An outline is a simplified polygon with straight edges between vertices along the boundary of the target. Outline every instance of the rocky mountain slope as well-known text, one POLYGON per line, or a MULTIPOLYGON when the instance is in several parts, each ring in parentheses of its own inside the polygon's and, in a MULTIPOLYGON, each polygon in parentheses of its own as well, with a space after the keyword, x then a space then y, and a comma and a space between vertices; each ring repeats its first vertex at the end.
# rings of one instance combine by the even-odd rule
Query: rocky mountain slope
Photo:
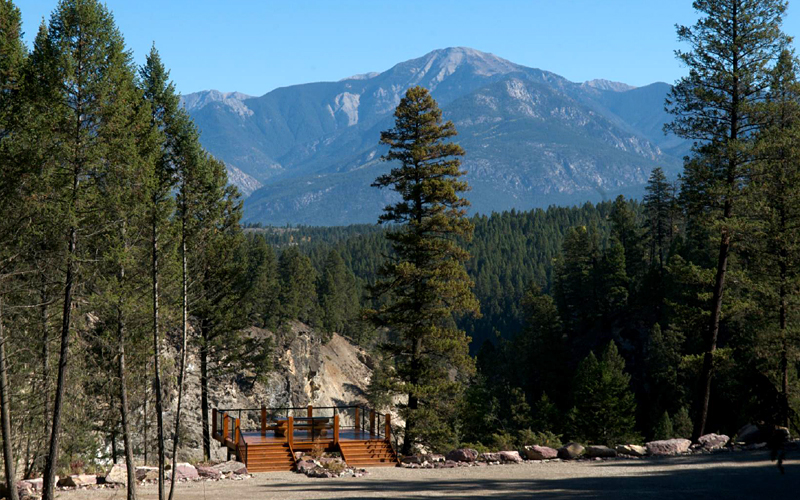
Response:
MULTIPOLYGON (((272 339, 274 348, 274 369, 267 377, 266 383, 252 382, 251 373, 232 374, 218 371, 209 376, 210 406, 216 408, 260 408, 261 404, 271 408, 317 406, 344 406, 365 403, 364 392, 372 374, 370 357, 365 351, 335 333, 328 342, 323 342, 322 335, 300 323, 294 323, 276 333, 252 328, 250 334, 257 337, 272 339)), ((198 460, 202 458, 202 435, 200 403, 200 369, 196 351, 190 351, 187 361, 186 391, 182 413, 182 442, 178 457, 182 460, 198 460)), ((167 394, 167 410, 164 421, 172 423, 176 402, 176 395, 173 390, 167 394)), ((225 459, 225 450, 212 441, 212 458, 225 459)), ((248 419, 258 419, 258 411, 250 415, 242 413, 243 426, 248 419)))
POLYGON ((520 65, 470 48, 447 48, 399 64, 381 73, 369 73, 334 82, 313 83, 277 89, 261 97, 211 91, 184 96, 184 105, 201 129, 203 145, 228 164, 231 179, 246 194, 245 221, 281 225, 287 223, 330 225, 375 221, 383 205, 393 197, 368 185, 390 166, 378 160, 385 151, 378 143, 380 131, 392 126, 392 112, 409 86, 420 85, 430 89, 444 111, 445 118, 455 122, 459 132, 458 140, 468 153, 463 162, 473 189, 468 195, 474 210, 484 213, 511 208, 526 209, 550 205, 603 199, 619 193, 638 194, 651 169, 658 165, 675 172, 687 147, 684 141, 662 135, 661 128, 668 118, 662 107, 669 85, 655 84, 641 88, 603 80, 575 83, 549 72, 520 65))

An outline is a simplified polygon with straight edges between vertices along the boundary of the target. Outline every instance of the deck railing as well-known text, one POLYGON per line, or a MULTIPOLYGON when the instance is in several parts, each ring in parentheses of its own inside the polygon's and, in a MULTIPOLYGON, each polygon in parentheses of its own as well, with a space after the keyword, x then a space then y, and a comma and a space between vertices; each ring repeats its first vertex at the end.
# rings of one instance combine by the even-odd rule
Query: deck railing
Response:
POLYGON ((314 442, 339 443, 340 430, 353 430, 357 436, 369 435, 369 439, 391 440, 391 416, 360 405, 315 407, 310 405, 306 407, 260 408, 244 408, 212 409, 212 437, 220 442, 234 446, 238 452, 246 453, 246 444, 243 436, 243 432, 260 432, 263 436, 268 432, 275 432, 277 437, 283 435, 291 446, 296 439, 296 432, 302 431, 300 442, 314 442), (332 435, 326 434, 329 429, 332 435))

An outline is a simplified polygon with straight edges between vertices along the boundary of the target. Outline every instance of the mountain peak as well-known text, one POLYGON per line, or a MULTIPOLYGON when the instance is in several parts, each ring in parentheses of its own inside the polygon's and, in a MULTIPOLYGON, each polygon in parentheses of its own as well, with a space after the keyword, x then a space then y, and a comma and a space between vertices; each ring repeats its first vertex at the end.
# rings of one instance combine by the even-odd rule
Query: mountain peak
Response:
POLYGON ((615 92, 626 92, 635 89, 636 87, 623 83, 602 79, 592 79, 594 80, 587 81, 581 84, 582 87, 615 92))
POLYGON ((189 113, 193 110, 202 108, 209 104, 217 102, 229 107, 242 117, 246 116, 250 116, 254 113, 242 102, 253 97, 239 92, 221 92, 213 89, 211 90, 197 92, 181 96, 181 103, 189 113))

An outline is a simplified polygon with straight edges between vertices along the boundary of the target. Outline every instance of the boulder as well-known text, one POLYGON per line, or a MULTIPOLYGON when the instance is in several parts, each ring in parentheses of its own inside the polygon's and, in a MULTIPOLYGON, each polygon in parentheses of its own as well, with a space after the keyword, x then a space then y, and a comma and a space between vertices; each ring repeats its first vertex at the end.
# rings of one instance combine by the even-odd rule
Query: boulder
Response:
POLYGON ((213 468, 217 470, 223 474, 231 474, 244 475, 248 474, 247 468, 243 463, 236 461, 227 461, 214 465, 213 468))
POLYGON ((722 448, 728 443, 730 439, 727 435, 723 435, 711 433, 701 436, 698 441, 702 448, 708 451, 710 451, 722 448))
POLYGON ((453 468, 458 467, 458 463, 454 461, 450 460, 446 460, 445 462, 440 462, 435 465, 436 468, 453 468))
POLYGON ((412 455, 410 456, 406 456, 401 459, 401 463, 406 464, 421 464, 426 461, 425 460, 422 456, 416 455, 412 455))
POLYGON ((628 445, 620 445, 616 446, 615 451, 619 454, 638 457, 644 457, 647 453, 647 449, 643 446, 630 444, 628 445))
POLYGON ((125 464, 115 464, 108 473, 105 477, 105 484, 127 484, 127 470, 125 464))
POLYGON ((521 463, 523 460, 520 455, 518 451, 499 451, 500 458, 502 462, 513 463, 521 463))
POLYGON ((425 460, 430 463, 436 463, 443 462, 445 461, 445 457, 444 455, 436 454, 427 454, 423 456, 425 460))
POLYGON ((598 445, 588 445, 585 450, 585 456, 592 458, 612 458, 617 456, 617 452, 613 449, 606 446, 598 445))
POLYGON ((478 460, 482 462, 501 462, 501 457, 500 453, 487 452, 479 454, 478 460))
POLYGON ((687 439, 671 439, 667 440, 662 440, 649 442, 645 444, 647 451, 649 455, 663 456, 668 455, 675 455, 685 453, 688 451, 691 444, 691 441, 687 439))
POLYGON ((29 490, 34 492, 43 491, 43 478, 35 478, 33 479, 23 480, 18 483, 18 489, 24 489, 29 490))
POLYGON ((199 477, 208 479, 217 480, 221 479, 222 473, 212 467, 208 467, 198 466, 196 470, 199 477))
POLYGON ((554 449, 549 447, 536 445, 527 446, 522 450, 522 454, 529 460, 544 460, 557 458, 558 454, 558 451, 554 449))
POLYGON ((79 474, 81 475, 73 475, 62 478, 58 481, 57 485, 63 487, 78 487, 88 485, 92 485, 97 484, 97 477, 94 475, 79 474))
POLYGON ((763 437, 759 427, 753 424, 747 424, 738 430, 736 435, 736 439, 738 443, 742 443, 749 444, 765 442, 766 441, 763 437))
MULTIPOLYGON (((175 468, 174 472, 176 480, 191 480, 198 479, 199 475, 197 469, 192 465, 188 463, 178 463, 175 468)), ((174 471, 169 471, 171 473, 174 471)))
POLYGON ((296 468, 299 473, 306 473, 316 468, 317 464, 312 460, 305 459, 297 463, 296 468))
POLYGON ((137 481, 153 481, 158 480, 158 468, 154 467, 140 466, 141 467, 136 467, 135 472, 137 481))
POLYGON ((460 449, 454 450, 447 454, 446 459, 447 461, 460 462, 475 462, 478 457, 478 453, 476 450, 467 448, 460 449))
POLYGON ((569 443, 558 450, 557 457, 564 459, 571 460, 579 458, 584 452, 584 447, 578 443, 573 442, 569 443))

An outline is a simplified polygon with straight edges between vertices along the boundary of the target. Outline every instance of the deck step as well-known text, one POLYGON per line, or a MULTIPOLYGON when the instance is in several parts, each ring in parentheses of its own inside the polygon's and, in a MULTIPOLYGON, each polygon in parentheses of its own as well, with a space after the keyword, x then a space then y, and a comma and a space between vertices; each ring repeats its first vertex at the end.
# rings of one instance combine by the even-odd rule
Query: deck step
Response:
POLYGON ((397 456, 393 448, 389 442, 380 440, 366 440, 364 441, 339 441, 339 448, 346 463, 351 466, 360 467, 390 466, 394 466, 398 464, 397 456))
POLYGON ((290 471, 294 469, 295 465, 294 457, 287 443, 261 443, 248 445, 244 462, 249 472, 257 473, 262 472, 267 472, 290 471))

